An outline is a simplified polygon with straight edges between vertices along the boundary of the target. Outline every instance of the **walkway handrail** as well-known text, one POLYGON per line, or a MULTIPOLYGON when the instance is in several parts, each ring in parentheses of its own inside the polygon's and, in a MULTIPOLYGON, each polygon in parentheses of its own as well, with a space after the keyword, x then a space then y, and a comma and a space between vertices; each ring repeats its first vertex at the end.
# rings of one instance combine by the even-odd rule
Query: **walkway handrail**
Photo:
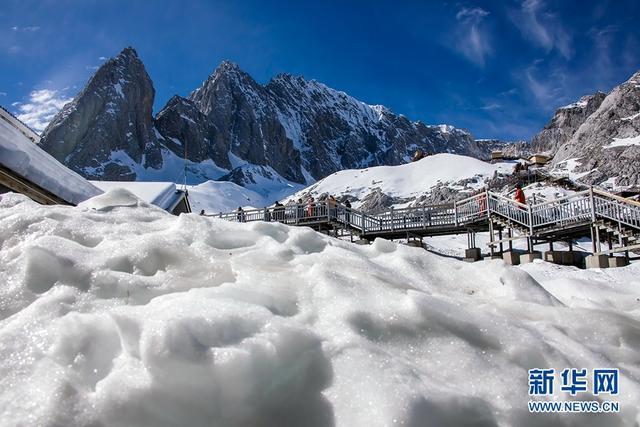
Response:
POLYGON ((259 209, 251 209, 213 215, 225 220, 238 222, 267 221, 279 222, 291 225, 314 225, 328 223, 342 224, 356 230, 363 235, 374 233, 398 232, 432 228, 463 229, 470 224, 489 220, 490 217, 501 217, 521 227, 522 231, 528 235, 532 235, 536 232, 560 227, 564 228, 572 224, 587 222, 591 223, 597 219, 606 219, 634 229, 640 232, 640 203, 596 189, 582 191, 550 201, 533 205, 523 204, 497 193, 486 191, 449 204, 424 205, 390 210, 374 215, 336 203, 316 202, 312 205, 306 204, 291 204, 259 209))
POLYGON ((619 196, 600 190, 593 188, 593 192, 598 195, 614 199, 621 202, 628 204, 634 205, 638 207, 640 207, 640 202, 619 196))
POLYGON ((591 192, 588 190, 582 190, 584 191, 576 192, 576 193, 564 196, 548 201, 542 203, 538 203, 531 206, 533 207, 539 207, 543 206, 556 204, 565 200, 571 199, 589 194, 591 192))

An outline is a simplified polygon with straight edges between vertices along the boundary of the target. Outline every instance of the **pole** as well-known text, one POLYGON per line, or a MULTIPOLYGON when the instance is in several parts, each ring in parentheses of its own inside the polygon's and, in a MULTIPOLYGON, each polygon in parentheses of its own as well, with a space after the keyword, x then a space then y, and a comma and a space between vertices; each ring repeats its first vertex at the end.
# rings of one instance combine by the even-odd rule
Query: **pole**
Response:
POLYGON ((457 227, 458 225, 458 218, 457 205, 457 201, 454 201, 454 226, 457 227))
POLYGON ((493 257, 494 255, 494 232, 493 225, 492 221, 489 221, 489 225, 490 241, 490 257, 493 257))

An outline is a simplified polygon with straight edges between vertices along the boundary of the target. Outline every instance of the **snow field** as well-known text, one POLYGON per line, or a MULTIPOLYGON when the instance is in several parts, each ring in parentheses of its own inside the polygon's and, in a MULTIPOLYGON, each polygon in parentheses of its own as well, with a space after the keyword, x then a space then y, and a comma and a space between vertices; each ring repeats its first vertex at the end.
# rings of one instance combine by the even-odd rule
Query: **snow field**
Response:
POLYGON ((237 224, 191 214, 176 217, 141 201, 125 190, 112 190, 75 207, 42 207, 19 195, 3 195, 0 201, 0 364, 0 425, 228 426, 339 426, 586 425, 631 426, 640 421, 640 313, 638 267, 586 272, 539 262, 523 268, 508 267, 501 261, 468 264, 379 239, 369 246, 359 246, 324 236, 308 229, 261 222, 237 224), (527 369, 538 367, 621 368, 620 414, 529 415, 527 369))
POLYGON ((496 173, 508 174, 512 172, 513 163, 500 163, 492 164, 471 157, 445 153, 429 156, 419 161, 395 166, 380 166, 361 169, 339 171, 294 194, 290 199, 296 199, 308 193, 317 196, 324 194, 343 195, 347 194, 361 200, 354 203, 354 207, 358 207, 362 199, 375 188, 379 188, 384 193, 394 197, 409 198, 418 196, 430 192, 432 188, 439 184, 445 184, 452 188, 463 189, 456 183, 468 179, 476 179, 476 183, 470 184, 471 189, 478 190, 484 187, 486 181, 496 173))

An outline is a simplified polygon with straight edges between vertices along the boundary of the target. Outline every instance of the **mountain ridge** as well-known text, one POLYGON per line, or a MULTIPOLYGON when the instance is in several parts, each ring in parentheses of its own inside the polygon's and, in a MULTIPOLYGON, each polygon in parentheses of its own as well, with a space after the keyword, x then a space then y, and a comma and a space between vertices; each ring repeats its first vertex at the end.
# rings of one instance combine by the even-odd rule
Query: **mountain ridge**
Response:
POLYGON ((460 154, 478 155, 480 149, 469 131, 448 125, 427 125, 418 120, 413 122, 383 106, 367 104, 320 82, 285 73, 277 74, 265 84, 260 84, 233 62, 225 59, 188 97, 174 95, 154 117, 151 110, 156 90, 134 48, 125 48, 119 55, 102 65, 79 94, 56 115, 43 134, 41 146, 73 170, 91 179, 124 180, 143 180, 147 177, 174 176, 179 170, 165 170, 168 164, 176 164, 179 158, 187 157, 188 169, 195 183, 219 178, 245 162, 258 166, 269 167, 283 178, 294 183, 311 183, 341 169, 406 163, 417 148, 429 152, 454 152, 460 154))

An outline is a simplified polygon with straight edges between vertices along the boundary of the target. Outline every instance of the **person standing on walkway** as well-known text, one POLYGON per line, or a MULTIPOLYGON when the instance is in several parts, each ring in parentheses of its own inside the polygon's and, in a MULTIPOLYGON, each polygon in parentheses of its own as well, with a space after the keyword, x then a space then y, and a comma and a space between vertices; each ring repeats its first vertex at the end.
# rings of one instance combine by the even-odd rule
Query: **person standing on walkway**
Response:
POLYGON ((243 209, 239 206, 237 210, 237 221, 240 222, 245 222, 245 214, 243 209))
POLYGON ((525 195, 520 184, 517 184, 515 193, 514 198, 518 203, 522 204, 526 204, 526 200, 525 195))
POLYGON ((350 202, 348 199, 344 202, 345 210, 345 221, 346 223, 350 223, 351 207, 352 207, 350 202))
POLYGON ((337 201, 334 197, 333 195, 329 195, 327 199, 327 204, 328 212, 330 219, 332 219, 336 218, 336 213, 337 201))
POLYGON ((312 217, 315 216, 315 202, 313 197, 309 197, 308 203, 307 206, 307 213, 308 217, 312 217))
POLYGON ((304 215, 304 206, 303 201, 300 197, 297 202, 296 204, 297 214, 297 220, 299 221, 303 219, 304 215))

